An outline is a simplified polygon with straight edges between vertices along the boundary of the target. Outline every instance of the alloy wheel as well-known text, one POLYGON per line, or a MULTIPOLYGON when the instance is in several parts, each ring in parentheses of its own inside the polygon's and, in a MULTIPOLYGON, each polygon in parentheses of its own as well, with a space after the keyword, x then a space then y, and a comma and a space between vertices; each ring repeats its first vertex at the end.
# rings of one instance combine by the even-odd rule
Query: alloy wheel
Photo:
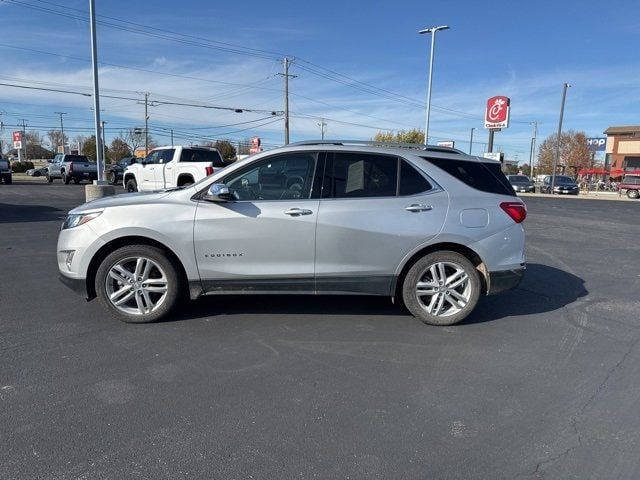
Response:
POLYGON ((159 264, 146 257, 129 257, 117 262, 109 269, 105 283, 106 296, 114 307, 124 313, 131 315, 145 315, 153 312, 160 307, 167 297, 168 287, 167 276, 159 264))
POLYGON ((459 313, 468 303, 471 296, 471 285, 468 275, 461 266, 451 262, 437 262, 427 267, 419 276, 415 288, 415 292, 419 305, 428 313, 435 316, 444 317, 459 313))

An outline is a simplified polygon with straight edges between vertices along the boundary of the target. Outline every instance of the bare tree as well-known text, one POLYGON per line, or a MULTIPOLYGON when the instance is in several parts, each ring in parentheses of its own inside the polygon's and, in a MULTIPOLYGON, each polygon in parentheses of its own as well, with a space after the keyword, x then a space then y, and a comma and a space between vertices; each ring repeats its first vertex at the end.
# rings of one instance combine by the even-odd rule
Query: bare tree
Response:
MULTIPOLYGON (((120 137, 128 146, 134 155, 137 149, 145 146, 145 136, 144 129, 136 128, 130 128, 123 132, 120 132, 120 137)), ((149 149, 157 147, 157 144, 150 135, 149 138, 149 149)))
POLYGON ((68 139, 67 135, 65 133, 64 138, 61 131, 56 129, 52 129, 47 132, 47 137, 50 145, 50 149, 57 153, 58 147, 62 146, 67 143, 68 139))
MULTIPOLYGON (((577 169, 589 167, 591 162, 591 153, 588 147, 585 132, 568 131, 561 134, 560 151, 560 158, 558 164, 559 168, 565 167, 577 169)), ((545 139, 540 146, 538 157, 538 163, 540 171, 544 173, 551 173, 553 168, 553 162, 556 154, 557 138, 557 134, 553 134, 545 139)))

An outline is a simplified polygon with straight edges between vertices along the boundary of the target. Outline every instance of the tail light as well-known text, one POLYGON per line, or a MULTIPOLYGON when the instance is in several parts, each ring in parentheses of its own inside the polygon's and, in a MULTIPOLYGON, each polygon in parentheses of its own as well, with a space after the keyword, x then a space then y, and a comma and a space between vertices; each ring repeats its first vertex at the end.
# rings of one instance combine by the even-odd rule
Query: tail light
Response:
POLYGON ((523 203, 519 202, 501 202, 500 206, 514 221, 516 223, 520 223, 524 221, 527 215, 526 207, 523 203))
POLYGON ((68 171, 69 173, 73 172, 73 162, 69 162, 68 167, 68 171))
POLYGON ((209 176, 213 174, 214 172, 214 170, 212 166, 206 166, 205 169, 206 176, 209 176))

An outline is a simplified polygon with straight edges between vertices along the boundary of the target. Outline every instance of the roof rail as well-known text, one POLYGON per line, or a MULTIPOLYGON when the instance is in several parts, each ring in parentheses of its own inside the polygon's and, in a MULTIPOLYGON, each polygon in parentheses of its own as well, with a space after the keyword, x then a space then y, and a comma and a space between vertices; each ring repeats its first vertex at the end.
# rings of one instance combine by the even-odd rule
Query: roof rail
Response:
POLYGON ((325 145, 338 145, 342 146, 347 145, 357 145, 376 146, 394 148, 406 148, 418 150, 442 153, 461 154, 465 153, 455 148, 448 147, 409 143, 387 142, 368 140, 307 140, 288 144, 287 146, 302 146, 325 145))

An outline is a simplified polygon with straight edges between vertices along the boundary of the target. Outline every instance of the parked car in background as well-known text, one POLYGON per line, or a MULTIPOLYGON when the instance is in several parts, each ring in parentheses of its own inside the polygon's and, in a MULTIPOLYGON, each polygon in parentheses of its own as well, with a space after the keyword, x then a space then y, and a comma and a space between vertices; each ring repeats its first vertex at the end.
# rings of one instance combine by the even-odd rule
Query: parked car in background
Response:
POLYGON ((45 176, 47 174, 48 170, 48 166, 44 166, 36 168, 30 169, 29 168, 26 172, 27 175, 35 177, 45 176))
POLYGON ((640 198, 640 175, 625 175, 622 180, 617 187, 621 194, 626 194, 628 198, 632 199, 636 199, 640 198))
POLYGON ((316 141, 294 144, 252 156, 189 186, 139 195, 124 195, 96 200, 70 211, 57 240, 57 259, 62 282, 89 299, 96 297, 106 309, 123 321, 139 323, 157 320, 169 314, 184 293, 195 299, 202 295, 233 294, 365 294, 397 298, 418 320, 435 325, 451 325, 461 321, 474 310, 481 294, 493 294, 518 286, 525 268, 523 223, 527 209, 510 186, 497 161, 469 156, 458 150, 440 147, 379 146, 364 142, 341 143, 316 141))
POLYGON ((88 160, 86 156, 82 155, 68 154, 56 154, 53 160, 49 165, 46 175, 48 183, 52 183, 54 179, 60 178, 65 184, 69 184, 73 180, 77 185, 83 180, 97 180, 97 164, 88 160))
POLYGON ((4 182, 6 184, 12 184, 12 173, 11 166, 9 160, 3 159, 0 155, 0 182, 4 182))
POLYGON ((157 148, 151 151, 143 161, 131 165, 124 171, 123 185, 127 192, 148 191, 185 186, 195 183, 229 165, 232 162, 226 162, 215 148, 203 147, 170 146, 157 148))
MULTIPOLYGON (((579 187, 573 178, 565 175, 556 175, 554 184, 553 193, 561 194, 578 195, 579 193, 579 187)), ((545 177, 541 189, 541 193, 552 193, 551 190, 552 176, 549 175, 545 177)))
POLYGON ((515 192, 531 193, 535 192, 535 186, 528 176, 524 175, 508 175, 507 178, 514 189, 515 192))
POLYGON ((107 173, 107 177, 108 181, 112 184, 116 184, 121 181, 122 181, 124 172, 127 167, 140 160, 135 157, 124 157, 114 164, 110 165, 107 173))

